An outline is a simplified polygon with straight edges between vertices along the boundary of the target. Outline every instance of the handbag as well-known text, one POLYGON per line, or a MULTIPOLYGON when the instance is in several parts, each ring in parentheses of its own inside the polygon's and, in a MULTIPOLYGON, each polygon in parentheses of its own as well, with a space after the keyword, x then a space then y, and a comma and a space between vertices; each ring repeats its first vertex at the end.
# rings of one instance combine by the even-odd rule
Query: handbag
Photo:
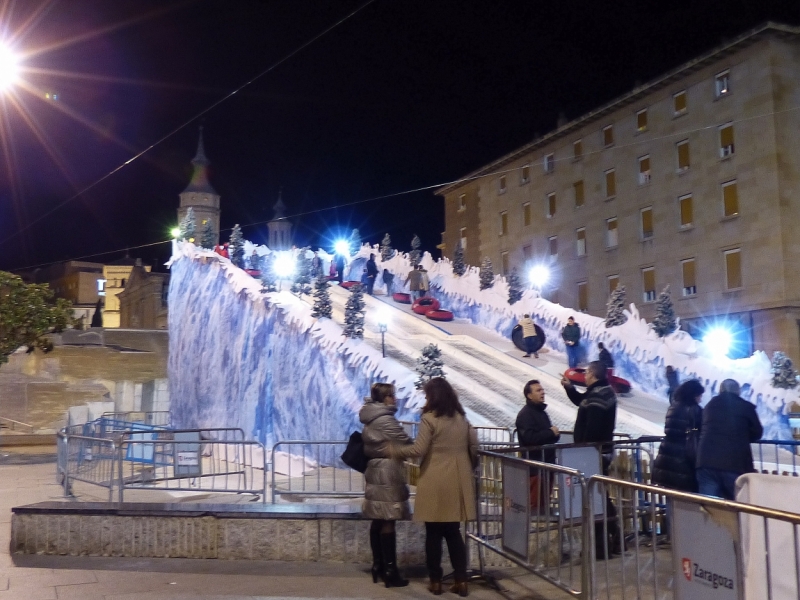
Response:
POLYGON ((699 436, 700 432, 696 425, 695 416, 693 411, 692 427, 686 430, 686 448, 685 452, 687 460, 694 468, 696 464, 699 444, 699 436))
POLYGON ((364 446, 362 434, 358 431, 354 431, 350 436, 346 448, 340 458, 347 466, 361 473, 365 473, 369 460, 364 451, 364 446))

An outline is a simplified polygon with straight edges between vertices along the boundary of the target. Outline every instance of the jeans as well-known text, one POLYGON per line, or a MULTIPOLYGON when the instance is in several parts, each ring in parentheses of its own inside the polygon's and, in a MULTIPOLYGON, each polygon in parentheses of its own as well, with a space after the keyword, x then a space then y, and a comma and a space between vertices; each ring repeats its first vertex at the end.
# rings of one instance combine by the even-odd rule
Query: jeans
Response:
POLYGON ((441 581, 443 574, 441 566, 442 554, 442 538, 446 541, 456 581, 466 581, 467 567, 466 548, 460 533, 460 522, 426 522, 426 539, 425 543, 426 557, 426 563, 431 581, 441 581))
POLYGON ((566 348, 568 359, 568 364, 570 368, 577 367, 578 363, 579 351, 579 347, 577 344, 573 345, 566 344, 566 348))
POLYGON ((375 276, 368 276, 366 284, 366 290, 369 295, 373 295, 373 291, 375 280, 375 276))
POLYGON ((525 345, 527 354, 535 353, 534 347, 535 347, 536 336, 523 337, 525 345))
POLYGON ((702 495, 714 496, 730 500, 735 500, 735 482, 741 473, 708 468, 696 468, 696 474, 698 485, 698 493, 702 495))

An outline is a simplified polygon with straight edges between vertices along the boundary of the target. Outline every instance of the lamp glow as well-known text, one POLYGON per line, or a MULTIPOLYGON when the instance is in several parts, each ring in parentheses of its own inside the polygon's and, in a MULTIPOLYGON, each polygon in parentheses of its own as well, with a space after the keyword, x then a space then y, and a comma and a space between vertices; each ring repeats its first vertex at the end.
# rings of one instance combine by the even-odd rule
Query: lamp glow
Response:
POLYGON ((0 44, 0 90, 4 90, 10 87, 17 81, 19 70, 19 59, 9 48, 4 45, 0 44))
POLYGON ((391 316, 389 308, 384 307, 379 310, 377 318, 378 327, 383 329, 387 328, 391 320, 391 316))
POLYGON ((180 237, 181 231, 179 227, 173 227, 170 231, 171 236, 175 239, 177 239, 180 237))
POLYGON ((349 243, 345 240, 339 240, 335 242, 334 247, 335 252, 343 256, 349 256, 349 243))
POLYGON ((538 265, 531 268, 529 272, 529 279, 532 285, 538 288, 543 287, 548 281, 550 276, 550 272, 548 268, 542 265, 538 265))
POLYGON ((287 279, 294 273, 295 263, 293 257, 287 254, 283 254, 276 258, 274 265, 275 274, 282 279, 287 279))
POLYGON ((733 338, 731 334, 727 329, 720 327, 715 327, 708 330, 704 336, 703 340, 709 350, 715 357, 720 358, 727 357, 733 342, 733 338))

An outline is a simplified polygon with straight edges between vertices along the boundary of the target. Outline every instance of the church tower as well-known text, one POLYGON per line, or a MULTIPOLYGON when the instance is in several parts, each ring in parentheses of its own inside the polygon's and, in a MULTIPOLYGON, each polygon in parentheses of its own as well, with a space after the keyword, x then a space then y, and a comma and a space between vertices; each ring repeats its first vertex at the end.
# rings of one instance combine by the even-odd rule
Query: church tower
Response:
POLYGON ((185 217, 187 210, 191 207, 194 212, 196 224, 196 235, 200 236, 204 225, 208 220, 212 224, 215 234, 215 243, 218 243, 220 226, 220 197, 210 184, 207 173, 209 162, 204 152, 203 135, 203 128, 201 124, 200 129, 198 146, 196 155, 192 161, 193 169, 192 177, 188 186, 180 195, 180 204, 178 210, 178 223, 185 217))
POLYGON ((267 223, 268 229, 268 247, 272 250, 287 250, 291 248, 292 244, 292 224, 286 217, 286 207, 282 200, 282 190, 277 201, 273 208, 275 212, 273 219, 267 223))

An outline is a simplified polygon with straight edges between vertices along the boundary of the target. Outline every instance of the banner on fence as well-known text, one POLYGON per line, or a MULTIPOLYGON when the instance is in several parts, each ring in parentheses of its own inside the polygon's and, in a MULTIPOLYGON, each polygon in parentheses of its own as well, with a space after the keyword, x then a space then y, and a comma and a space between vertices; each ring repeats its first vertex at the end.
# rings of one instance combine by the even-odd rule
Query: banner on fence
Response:
POLYGON ((502 529, 502 543, 503 549, 517 556, 527 563, 529 558, 528 534, 530 526, 530 500, 529 467, 525 464, 505 459, 502 466, 503 490, 502 529))
MULTIPOLYGON (((595 475, 602 474, 599 450, 593 446, 556 449, 556 462, 562 466, 571 468, 583 473, 586 479, 595 475)), ((579 519, 582 515, 583 490, 580 485, 580 480, 575 476, 558 474, 559 486, 559 513, 564 520, 579 519)), ((599 494, 595 493, 591 503, 592 514, 597 515, 603 514, 603 497, 599 494)))

